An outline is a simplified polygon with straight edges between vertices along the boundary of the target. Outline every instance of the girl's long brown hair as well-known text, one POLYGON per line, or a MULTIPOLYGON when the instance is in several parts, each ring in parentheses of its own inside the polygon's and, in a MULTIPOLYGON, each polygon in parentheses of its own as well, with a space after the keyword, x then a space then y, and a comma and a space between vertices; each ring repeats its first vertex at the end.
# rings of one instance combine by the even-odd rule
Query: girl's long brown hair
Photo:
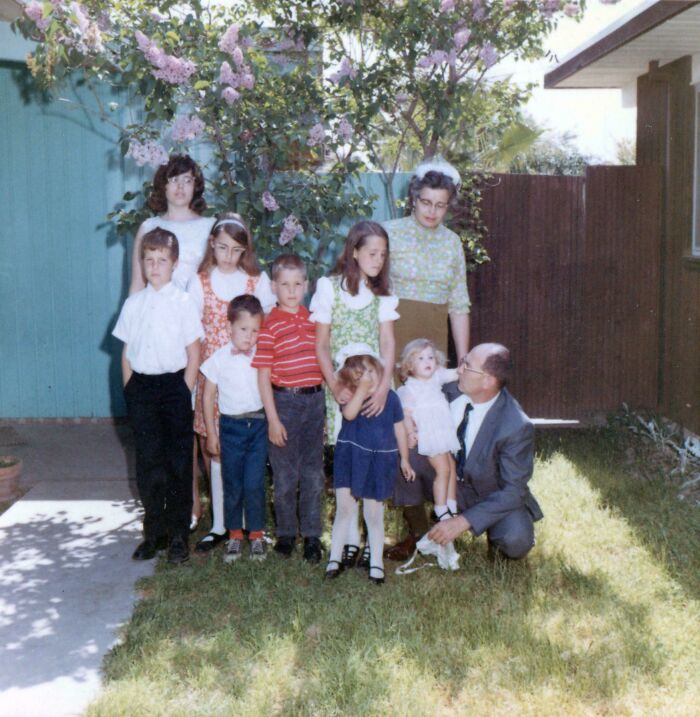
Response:
POLYGON ((390 296, 389 253, 389 237, 384 228, 377 222, 363 220, 355 224, 349 231, 342 253, 339 257, 332 274, 342 276, 341 282, 343 289, 354 296, 358 294, 361 277, 359 265, 354 256, 354 251, 364 246, 370 236, 378 236, 386 240, 387 255, 381 271, 376 277, 368 277, 367 283, 371 291, 377 296, 390 296))
POLYGON ((208 237, 206 250, 198 269, 198 273, 210 273, 216 265, 213 243, 222 232, 245 248, 237 266, 250 276, 259 276, 262 272, 258 265, 255 250, 250 232, 245 222, 240 215, 233 213, 225 213, 218 216, 208 237))

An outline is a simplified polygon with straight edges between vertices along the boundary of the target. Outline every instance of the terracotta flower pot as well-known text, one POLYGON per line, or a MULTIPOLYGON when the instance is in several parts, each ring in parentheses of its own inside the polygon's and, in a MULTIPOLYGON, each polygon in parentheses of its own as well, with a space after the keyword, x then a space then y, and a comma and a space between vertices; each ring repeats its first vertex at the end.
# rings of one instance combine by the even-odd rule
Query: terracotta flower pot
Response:
POLYGON ((18 492, 19 481, 22 469, 22 460, 14 456, 0 456, 0 501, 5 501, 10 500, 16 497, 18 492))

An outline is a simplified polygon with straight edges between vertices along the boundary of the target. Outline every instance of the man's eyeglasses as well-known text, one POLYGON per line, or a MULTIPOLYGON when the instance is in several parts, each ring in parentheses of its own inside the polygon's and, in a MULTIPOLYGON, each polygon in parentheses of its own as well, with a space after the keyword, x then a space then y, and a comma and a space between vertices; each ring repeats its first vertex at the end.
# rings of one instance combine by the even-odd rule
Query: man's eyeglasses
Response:
POLYGON ((434 203, 426 198, 418 197, 417 201, 423 208, 427 209, 432 208, 439 211, 443 211, 447 209, 449 205, 443 202, 434 203))
POLYGON ((488 373, 481 370, 476 369, 469 366, 465 358, 460 362, 460 366, 463 370, 471 372, 482 375, 489 375, 488 373))

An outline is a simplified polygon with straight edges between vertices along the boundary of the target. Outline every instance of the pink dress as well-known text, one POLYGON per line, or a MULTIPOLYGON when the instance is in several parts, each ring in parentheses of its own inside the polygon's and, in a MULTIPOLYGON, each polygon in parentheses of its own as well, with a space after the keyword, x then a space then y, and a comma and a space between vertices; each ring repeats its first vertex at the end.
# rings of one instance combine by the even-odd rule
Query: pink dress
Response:
MULTIPOLYGON (((205 336, 201 344, 201 359, 202 363, 220 348, 230 341, 228 326, 227 311, 229 302, 221 299, 214 293, 209 272, 203 272, 198 275, 202 285, 204 299, 202 321, 205 336)), ((204 375, 200 372, 197 379, 195 405, 194 428, 195 432, 203 436, 207 436, 203 413, 203 395, 205 380, 204 375)), ((244 293, 251 295, 255 292, 259 277, 248 276, 244 293)), ((218 427, 219 416, 218 401, 215 407, 215 423, 218 427)))

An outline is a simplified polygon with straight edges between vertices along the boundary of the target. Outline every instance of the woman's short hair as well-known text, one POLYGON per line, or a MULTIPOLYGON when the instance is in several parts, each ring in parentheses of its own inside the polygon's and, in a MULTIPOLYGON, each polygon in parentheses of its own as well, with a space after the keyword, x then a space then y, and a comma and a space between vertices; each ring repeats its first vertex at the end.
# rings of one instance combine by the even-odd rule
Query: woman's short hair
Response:
POLYGON ((168 206, 165 190, 169 180, 174 177, 190 172, 194 179, 194 188, 193 195, 189 208, 197 214, 202 214, 207 207, 203 194, 205 186, 203 174, 198 164, 188 154, 172 154, 166 165, 161 165, 157 170, 154 176, 152 190, 148 200, 148 204, 152 211, 158 214, 166 213, 168 206))
POLYGON ((437 365, 441 367, 446 367, 446 358, 443 352, 439 350, 433 341, 423 338, 411 340, 403 349, 400 357, 399 374, 402 381, 406 381, 408 377, 412 374, 413 365, 416 358, 424 349, 429 348, 433 350, 436 360, 437 365))
POLYGON ((449 176, 438 171, 428 171, 420 178, 414 175, 410 181, 408 189, 408 208, 412 211, 421 191, 426 188, 433 189, 444 189, 448 191, 448 204, 453 205, 457 196, 457 186, 449 176))

